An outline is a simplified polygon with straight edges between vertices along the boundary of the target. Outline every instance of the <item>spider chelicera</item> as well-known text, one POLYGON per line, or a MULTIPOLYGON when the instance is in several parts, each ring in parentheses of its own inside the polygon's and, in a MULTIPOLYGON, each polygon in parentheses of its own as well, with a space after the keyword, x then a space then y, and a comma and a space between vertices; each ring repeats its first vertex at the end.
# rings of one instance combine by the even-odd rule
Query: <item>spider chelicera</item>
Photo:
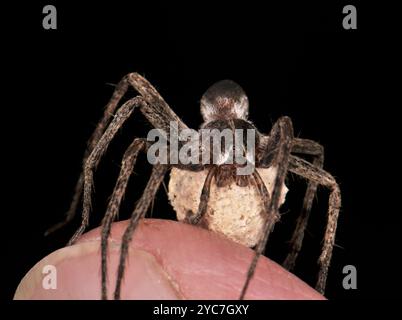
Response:
MULTIPOLYGON (((184 220, 189 223, 200 225, 207 228, 209 224, 207 216, 211 185, 218 189, 233 185, 243 188, 252 187, 260 196, 263 217, 260 235, 254 246, 255 254, 249 268, 239 298, 243 299, 254 273, 259 256, 264 252, 269 236, 275 224, 280 218, 279 209, 286 176, 291 172, 306 179, 308 183, 301 212, 298 218, 291 241, 290 250, 283 264, 289 270, 293 269, 301 246, 318 184, 327 187, 330 191, 326 229, 321 254, 318 261, 320 267, 316 287, 319 292, 324 293, 334 243, 341 198, 339 186, 332 175, 323 170, 324 150, 320 144, 311 140, 294 137, 292 122, 288 116, 279 118, 268 135, 261 134, 247 118, 249 105, 247 96, 239 85, 232 81, 224 80, 213 85, 204 94, 201 100, 201 112, 204 122, 200 128, 225 129, 254 129, 256 133, 255 138, 255 170, 249 175, 237 175, 236 164, 155 164, 148 182, 142 195, 136 205, 122 239, 114 298, 119 299, 129 245, 134 231, 140 219, 144 217, 166 173, 171 169, 182 172, 205 172, 205 179, 201 188, 197 212, 188 211, 184 220), (276 168, 270 192, 258 171, 268 168, 276 168), (313 161, 309 162, 294 154, 312 156, 313 161)), ((88 225, 91 206, 91 195, 93 187, 93 174, 109 144, 117 132, 137 108, 151 124, 168 135, 172 133, 171 122, 177 123, 176 134, 188 128, 173 111, 156 90, 146 79, 137 73, 130 73, 119 82, 110 100, 105 109, 103 117, 89 140, 83 161, 83 170, 76 185, 74 197, 64 220, 47 231, 47 233, 55 231, 73 218, 81 199, 83 200, 82 223, 69 242, 72 245, 82 234, 88 225), (119 107, 119 102, 126 93, 130 85, 140 94, 130 99, 119 107)), ((122 199, 125 193, 129 178, 133 171, 138 154, 148 150, 150 142, 143 138, 135 138, 124 154, 119 175, 102 222, 101 251, 102 277, 102 287, 101 298, 107 299, 106 269, 108 242, 112 223, 117 216, 122 199)))

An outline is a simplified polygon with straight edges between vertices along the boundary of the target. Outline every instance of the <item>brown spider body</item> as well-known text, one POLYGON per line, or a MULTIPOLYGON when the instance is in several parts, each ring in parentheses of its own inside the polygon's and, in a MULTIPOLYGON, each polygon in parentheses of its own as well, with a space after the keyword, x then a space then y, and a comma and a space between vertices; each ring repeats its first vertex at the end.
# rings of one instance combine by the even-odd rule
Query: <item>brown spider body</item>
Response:
MULTIPOLYGON (((247 118, 249 105, 247 97, 241 87, 232 81, 224 80, 210 87, 203 96, 200 105, 204 123, 201 127, 220 130, 229 129, 233 133, 238 129, 255 131, 254 157, 250 160, 245 151, 246 164, 252 163, 255 169, 247 175, 239 175, 237 170, 242 166, 238 163, 226 164, 226 152, 220 149, 217 163, 202 164, 154 164, 152 173, 141 197, 136 203, 128 226, 122 239, 114 298, 119 300, 130 240, 140 219, 145 216, 166 174, 170 169, 172 178, 169 184, 169 198, 180 219, 193 224, 200 224, 227 235, 231 239, 249 246, 255 246, 255 255, 245 276, 245 284, 239 293, 240 299, 244 298, 256 267, 259 256, 264 252, 269 236, 280 217, 279 208, 286 194, 285 177, 291 172, 306 179, 308 183, 303 204, 291 242, 290 252, 283 264, 288 270, 293 268, 300 250, 317 186, 325 186, 330 192, 326 227, 321 255, 318 261, 320 268, 316 288, 320 293, 324 291, 333 248, 341 200, 340 190, 333 176, 323 169, 324 151, 321 145, 311 140, 294 138, 292 120, 288 117, 279 118, 268 135, 260 133, 247 118), (314 159, 310 163, 298 156, 308 155, 314 159)), ((167 139, 173 132, 177 137, 181 131, 190 129, 174 112, 151 84, 138 73, 130 73, 120 81, 104 111, 104 115, 90 139, 83 159, 84 169, 77 182, 74 197, 65 220, 51 229, 48 233, 62 226, 74 217, 82 196, 83 202, 82 223, 69 242, 74 243, 84 231, 88 224, 91 207, 94 173, 103 155, 117 132, 136 109, 157 129, 166 133, 167 139), (119 106, 130 85, 140 94, 119 106)), ((102 222, 101 254, 102 276, 101 299, 107 299, 107 263, 108 241, 112 223, 116 218, 139 153, 148 150, 149 142, 142 138, 135 138, 124 154, 119 175, 102 222)), ((249 145, 243 139, 242 146, 249 145)))

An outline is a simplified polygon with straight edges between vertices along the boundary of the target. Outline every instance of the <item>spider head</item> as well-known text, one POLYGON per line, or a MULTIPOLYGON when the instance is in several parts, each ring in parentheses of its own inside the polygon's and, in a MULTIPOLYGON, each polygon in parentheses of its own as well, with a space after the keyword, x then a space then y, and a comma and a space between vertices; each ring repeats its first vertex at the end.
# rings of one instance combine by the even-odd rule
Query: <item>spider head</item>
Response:
POLYGON ((236 83, 230 80, 222 80, 209 87, 202 97, 201 100, 201 113, 205 122, 221 119, 247 119, 249 106, 248 99, 243 89, 236 83))

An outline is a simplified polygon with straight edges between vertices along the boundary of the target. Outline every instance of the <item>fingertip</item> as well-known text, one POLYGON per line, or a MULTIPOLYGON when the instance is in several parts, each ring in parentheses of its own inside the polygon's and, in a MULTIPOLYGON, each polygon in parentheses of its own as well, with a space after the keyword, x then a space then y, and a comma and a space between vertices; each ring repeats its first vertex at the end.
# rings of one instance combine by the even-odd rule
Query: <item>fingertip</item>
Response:
MULTIPOLYGON (((238 299, 248 271, 254 252, 250 249, 235 243, 222 236, 194 226, 167 220, 147 219, 141 221, 130 244, 125 276, 122 284, 121 299, 238 299)), ((101 290, 100 241, 100 228, 96 228, 81 237, 77 244, 56 251, 45 258, 32 268, 20 283, 15 295, 14 299, 99 299, 101 290), (45 265, 54 265, 57 271, 57 289, 51 289, 42 287, 46 276, 43 272, 45 265)), ((322 295, 274 262, 262 256, 259 261, 245 298, 250 299, 326 299, 322 295)), ((112 299, 120 252, 121 237, 127 226, 127 220, 113 224, 108 248, 108 298, 112 299)))
MULTIPOLYGON (((173 279, 180 296, 186 299, 238 299, 242 288, 246 279, 246 275, 254 254, 253 250, 232 241, 219 234, 197 227, 175 221, 155 219, 144 219, 140 224, 135 232, 131 246, 148 252, 153 255, 171 280, 173 279)), ((259 260, 254 277, 251 281, 245 297, 247 299, 326 299, 323 296, 300 279, 270 259, 263 256, 259 260)), ((127 226, 127 220, 113 224, 111 236, 112 241, 119 242, 124 231, 127 226)), ((96 238, 97 231, 92 232, 85 235, 90 238, 96 238)))

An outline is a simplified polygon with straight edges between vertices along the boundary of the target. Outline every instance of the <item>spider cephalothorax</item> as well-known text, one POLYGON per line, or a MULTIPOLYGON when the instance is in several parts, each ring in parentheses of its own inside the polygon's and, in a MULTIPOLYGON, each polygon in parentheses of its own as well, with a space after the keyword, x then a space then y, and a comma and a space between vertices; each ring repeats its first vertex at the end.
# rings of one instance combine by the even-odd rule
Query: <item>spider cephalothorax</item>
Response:
MULTIPOLYGON (((224 132, 224 130, 232 130, 232 139, 229 148, 236 145, 232 142, 236 140, 236 130, 244 134, 248 130, 252 131, 256 133, 253 138, 253 156, 255 156, 255 149, 260 148, 260 137, 257 129, 251 122, 247 120, 249 107, 248 99, 243 89, 236 83, 230 80, 222 80, 209 87, 201 98, 200 107, 204 122, 201 126, 201 129, 208 130, 216 130, 220 132, 224 132)), ((234 182, 239 186, 248 186, 252 181, 250 174, 239 175, 237 169, 241 164, 235 162, 231 164, 226 163, 228 156, 227 147, 228 141, 223 141, 219 154, 220 158, 213 164, 214 176, 215 184, 219 187, 227 186, 234 182)), ((247 139, 245 134, 241 135, 242 140, 239 147, 246 151, 247 149, 247 139)), ((251 160, 253 167, 255 164, 255 159, 246 159, 251 160)), ((247 157, 247 153, 243 151, 242 156, 247 157)))
POLYGON ((230 80, 222 80, 211 86, 204 94, 201 99, 201 113, 205 122, 216 120, 243 119, 243 120, 247 119, 249 104, 247 96, 241 87, 236 83, 230 80))
MULTIPOLYGON (((155 163, 149 180, 141 198, 137 202, 122 240, 114 298, 119 299, 129 244, 140 219, 144 217, 166 173, 171 169, 171 180, 169 184, 169 197, 179 219, 194 224, 199 224, 226 235, 236 241, 255 248, 255 255, 245 276, 245 283, 239 294, 241 299, 245 297, 249 283, 253 276, 258 259, 265 249, 269 235, 280 217, 279 208, 283 202, 287 189, 284 183, 287 173, 291 172, 309 181, 303 204, 291 242, 290 252, 284 262, 285 268, 292 269, 301 247, 314 196, 318 185, 323 185, 330 190, 328 218, 319 264, 320 268, 316 289, 323 293, 331 258, 341 200, 339 187, 332 175, 322 169, 324 156, 323 146, 313 141, 294 137, 292 123, 289 117, 281 117, 272 127, 268 135, 260 133, 247 118, 249 105, 247 97, 241 87, 232 81, 224 80, 210 87, 201 99, 201 112, 205 122, 196 134, 197 138, 205 128, 221 132, 226 131, 227 136, 238 143, 221 143, 217 153, 213 142, 210 148, 213 162, 206 163, 202 161, 195 163, 181 162, 155 163), (239 131, 250 131, 252 139, 237 135, 239 131), (231 152, 244 161, 229 162, 231 152), (311 163, 294 154, 308 155, 314 159, 311 163), (250 142, 254 147, 248 152, 250 142)), ((125 76, 117 86, 101 120, 90 138, 83 162, 84 168, 77 183, 73 200, 65 220, 48 231, 53 231, 72 219, 82 196, 83 201, 82 224, 68 243, 73 244, 87 227, 90 213, 94 171, 112 139, 127 119, 138 109, 155 128, 165 133, 167 138, 173 134, 177 136, 189 128, 185 125, 148 81, 137 73, 132 73, 125 76), (130 85, 140 94, 118 106, 130 85)), ((112 223, 117 216, 130 177, 139 153, 150 149, 150 142, 142 138, 134 138, 124 155, 119 176, 102 222, 101 256, 102 270, 102 298, 107 299, 107 259, 108 241, 112 223)))

